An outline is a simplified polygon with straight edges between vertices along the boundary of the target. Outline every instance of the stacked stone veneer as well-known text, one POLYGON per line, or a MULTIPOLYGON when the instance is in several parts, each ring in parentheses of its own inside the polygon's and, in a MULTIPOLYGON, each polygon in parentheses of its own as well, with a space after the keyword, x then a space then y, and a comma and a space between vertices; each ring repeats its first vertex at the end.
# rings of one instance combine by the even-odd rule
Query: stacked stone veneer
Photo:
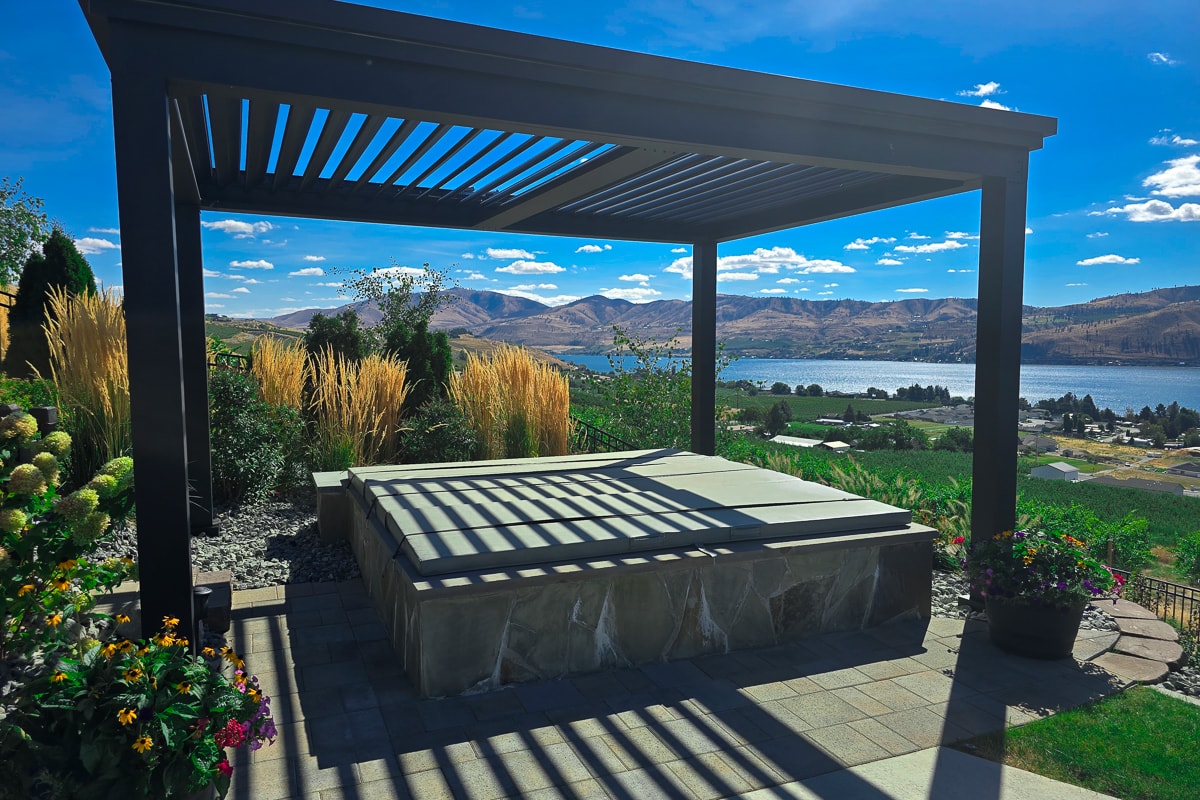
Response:
POLYGON ((368 512, 363 498, 350 493, 350 540, 365 582, 411 681, 423 696, 443 696, 510 683, 787 642, 827 632, 859 629, 902 619, 928 618, 930 611, 933 530, 917 525, 899 526, 891 530, 809 537, 799 540, 748 542, 493 571, 480 571, 427 578, 419 575, 401 552, 398 541, 368 512))

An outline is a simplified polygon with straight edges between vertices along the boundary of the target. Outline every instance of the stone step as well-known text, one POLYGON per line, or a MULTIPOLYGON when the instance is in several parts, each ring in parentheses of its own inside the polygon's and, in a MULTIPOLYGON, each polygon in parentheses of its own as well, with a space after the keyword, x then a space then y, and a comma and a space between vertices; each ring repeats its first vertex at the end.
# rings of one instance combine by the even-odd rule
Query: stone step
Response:
POLYGON ((1116 618, 1119 630, 1124 635, 1129 635, 1172 642, 1178 641, 1178 633, 1174 627, 1157 619, 1151 620, 1136 618, 1116 618))
POLYGON ((1141 637, 1122 635, 1113 648, 1115 652, 1161 662, 1172 668, 1177 668, 1183 663, 1184 653, 1179 643, 1141 637))
POLYGON ((1166 664, 1160 662, 1134 656, 1111 652, 1100 655, 1092 662, 1119 677, 1130 682, 1149 684, 1161 683, 1167 677, 1169 670, 1166 664))
POLYGON ((1123 598, 1117 598, 1115 603, 1105 602, 1098 602, 1094 604, 1106 613, 1115 618, 1129 618, 1151 620, 1157 619, 1156 615, 1139 605, 1123 598))
POLYGON ((1073 657, 1079 661, 1091 661, 1100 655, 1111 650, 1120 637, 1119 633, 1114 632, 1092 637, 1078 636, 1073 651, 1073 657))

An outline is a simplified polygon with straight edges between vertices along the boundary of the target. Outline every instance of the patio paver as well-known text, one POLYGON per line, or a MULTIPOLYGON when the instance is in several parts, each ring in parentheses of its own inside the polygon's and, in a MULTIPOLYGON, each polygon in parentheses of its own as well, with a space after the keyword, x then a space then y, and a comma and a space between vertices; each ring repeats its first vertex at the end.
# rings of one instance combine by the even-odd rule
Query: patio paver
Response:
POLYGON ((1032 662, 996 651, 976 625, 945 619, 814 639, 790 645, 529 684, 455 698, 419 700, 381 640, 356 641, 354 630, 371 631, 379 624, 359 582, 275 588, 273 604, 270 590, 235 594, 230 644, 245 655, 249 670, 269 677, 281 739, 256 753, 238 752, 230 795, 235 800, 372 800, 376 798, 495 800, 511 797, 558 798, 710 798, 738 796, 774 787, 784 793, 798 781, 934 747, 1030 719, 1120 688, 1123 682, 1089 664, 1032 662), (949 667, 932 666, 921 657, 939 650, 955 657, 949 667), (345 612, 351 624, 331 625, 314 614, 345 612))

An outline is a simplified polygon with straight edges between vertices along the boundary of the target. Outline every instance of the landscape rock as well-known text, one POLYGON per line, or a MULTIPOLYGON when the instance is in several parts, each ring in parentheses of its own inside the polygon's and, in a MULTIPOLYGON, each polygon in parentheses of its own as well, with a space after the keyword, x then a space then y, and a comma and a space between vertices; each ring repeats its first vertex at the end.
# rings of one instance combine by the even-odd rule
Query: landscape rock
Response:
POLYGON ((1156 615, 1139 605, 1123 598, 1118 598, 1113 605, 1104 604, 1104 610, 1110 615, 1115 618, 1125 618, 1155 620, 1157 619, 1156 615))
POLYGON ((1107 652, 1098 657, 1092 662, 1119 677, 1130 682, 1149 684, 1161 683, 1167 676, 1169 672, 1167 665, 1161 662, 1113 652, 1107 652))
POLYGON ((1150 620, 1134 618, 1117 618, 1117 625, 1122 634, 1174 642, 1178 641, 1178 633, 1176 629, 1167 623, 1154 619, 1150 620))
POLYGON ((1122 635, 1113 648, 1115 652, 1163 662, 1172 667, 1178 667, 1184 659, 1184 652, 1179 643, 1141 637, 1122 635))

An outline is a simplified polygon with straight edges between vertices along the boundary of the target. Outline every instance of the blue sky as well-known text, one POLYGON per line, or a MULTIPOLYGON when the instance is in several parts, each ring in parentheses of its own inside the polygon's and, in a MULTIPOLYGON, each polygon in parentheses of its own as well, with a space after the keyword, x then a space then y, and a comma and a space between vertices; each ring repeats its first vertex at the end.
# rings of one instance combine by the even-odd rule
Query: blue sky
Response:
MULTIPOLYGON (((529 0, 516 4, 475 0, 377 0, 369 5, 679 58, 977 105, 990 105, 1058 117, 1060 133, 1031 159, 1025 302, 1056 306, 1120 292, 1200 283, 1200 16, 1194 0, 1111 1, 873 0, 593 0, 585 4, 529 0)), ((689 297, 687 252, 676 245, 538 237, 205 213, 203 237, 208 309, 233 316, 267 317, 297 309, 341 305, 336 269, 429 265, 448 270, 461 286, 513 293, 555 304, 596 293, 638 301, 689 297)), ((0 54, 0 176, 24 177, 26 191, 45 200, 47 212, 74 236, 104 285, 122 284, 108 74, 75 0, 42 0, 34 3, 5 2, 0 54)), ((891 300, 912 297, 976 297, 979 196, 969 194, 724 244, 720 250, 720 293, 829 299, 891 300)))

